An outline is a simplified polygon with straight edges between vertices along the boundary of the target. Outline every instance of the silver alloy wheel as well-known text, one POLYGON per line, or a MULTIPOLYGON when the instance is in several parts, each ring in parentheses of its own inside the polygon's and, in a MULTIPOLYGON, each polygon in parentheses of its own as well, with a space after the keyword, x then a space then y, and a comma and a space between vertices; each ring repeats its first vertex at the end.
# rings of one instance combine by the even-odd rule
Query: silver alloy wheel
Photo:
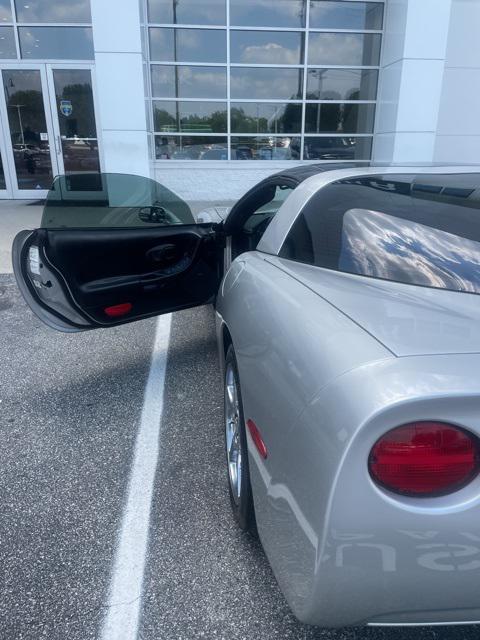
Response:
POLYGON ((228 472, 231 490, 235 504, 239 504, 241 495, 242 473, 242 456, 240 436, 240 420, 239 399, 236 375, 232 363, 227 363, 225 377, 225 419, 226 441, 228 472))

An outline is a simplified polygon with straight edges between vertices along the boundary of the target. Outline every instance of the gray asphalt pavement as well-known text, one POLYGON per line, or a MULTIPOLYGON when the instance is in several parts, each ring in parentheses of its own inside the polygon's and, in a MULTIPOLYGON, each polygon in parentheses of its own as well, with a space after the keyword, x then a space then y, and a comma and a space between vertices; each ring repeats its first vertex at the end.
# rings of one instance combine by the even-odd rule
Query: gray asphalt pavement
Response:
MULTIPOLYGON (((83 640, 100 637, 121 518, 154 338, 155 319, 108 330, 72 335, 51 332, 37 321, 19 297, 11 275, 0 276, 0 639, 83 640)), ((356 629, 329 631, 302 626, 293 618, 278 588, 257 539, 239 533, 232 521, 226 484, 222 435, 222 393, 210 307, 174 314, 166 375, 165 400, 151 519, 139 636, 142 640, 239 639, 332 640, 477 640, 479 627, 391 629, 356 629)))

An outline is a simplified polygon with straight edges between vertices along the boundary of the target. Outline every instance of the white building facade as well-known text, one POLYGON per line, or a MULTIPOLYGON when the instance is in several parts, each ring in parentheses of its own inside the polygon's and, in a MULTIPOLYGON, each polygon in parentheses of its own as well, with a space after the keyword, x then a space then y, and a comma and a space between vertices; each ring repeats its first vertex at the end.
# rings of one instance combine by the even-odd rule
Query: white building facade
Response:
POLYGON ((233 200, 261 178, 284 167, 303 162, 413 162, 478 163, 480 159, 480 0, 140 0, 0 0, 0 69, 4 90, 0 98, 1 137, 0 198, 43 198, 55 174, 100 171, 154 176, 188 200, 233 200))

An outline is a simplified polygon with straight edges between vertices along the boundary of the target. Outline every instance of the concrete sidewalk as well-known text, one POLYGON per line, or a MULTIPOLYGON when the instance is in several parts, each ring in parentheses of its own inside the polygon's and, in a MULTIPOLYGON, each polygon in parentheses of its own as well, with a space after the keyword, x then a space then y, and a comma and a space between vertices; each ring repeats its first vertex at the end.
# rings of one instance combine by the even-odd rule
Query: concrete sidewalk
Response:
POLYGON ((24 200, 5 200, 0 202, 0 273, 12 273, 11 254, 11 248, 14 237, 20 230, 37 228, 40 224, 43 207, 43 205, 31 204, 38 201, 24 200))
MULTIPOLYGON (((39 228, 43 209, 43 204, 35 204, 40 201, 22 200, 0 200, 0 273, 12 273, 11 254, 11 248, 14 237, 20 230, 39 228)), ((234 201, 217 200, 205 201, 189 201, 188 203, 194 215, 206 208, 214 206, 232 206, 234 201)))

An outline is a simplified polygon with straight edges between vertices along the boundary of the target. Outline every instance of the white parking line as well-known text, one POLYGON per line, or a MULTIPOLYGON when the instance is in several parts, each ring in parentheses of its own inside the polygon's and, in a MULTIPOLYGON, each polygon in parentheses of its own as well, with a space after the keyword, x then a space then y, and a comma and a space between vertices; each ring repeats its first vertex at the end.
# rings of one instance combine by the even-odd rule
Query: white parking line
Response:
POLYGON ((153 492, 159 449, 160 430, 163 408, 165 375, 171 324, 171 314, 160 317, 157 321, 155 339, 150 369, 145 391, 141 420, 137 435, 133 462, 111 580, 108 607, 101 635, 102 640, 137 640, 142 598, 142 590, 148 541, 149 524, 153 492))

